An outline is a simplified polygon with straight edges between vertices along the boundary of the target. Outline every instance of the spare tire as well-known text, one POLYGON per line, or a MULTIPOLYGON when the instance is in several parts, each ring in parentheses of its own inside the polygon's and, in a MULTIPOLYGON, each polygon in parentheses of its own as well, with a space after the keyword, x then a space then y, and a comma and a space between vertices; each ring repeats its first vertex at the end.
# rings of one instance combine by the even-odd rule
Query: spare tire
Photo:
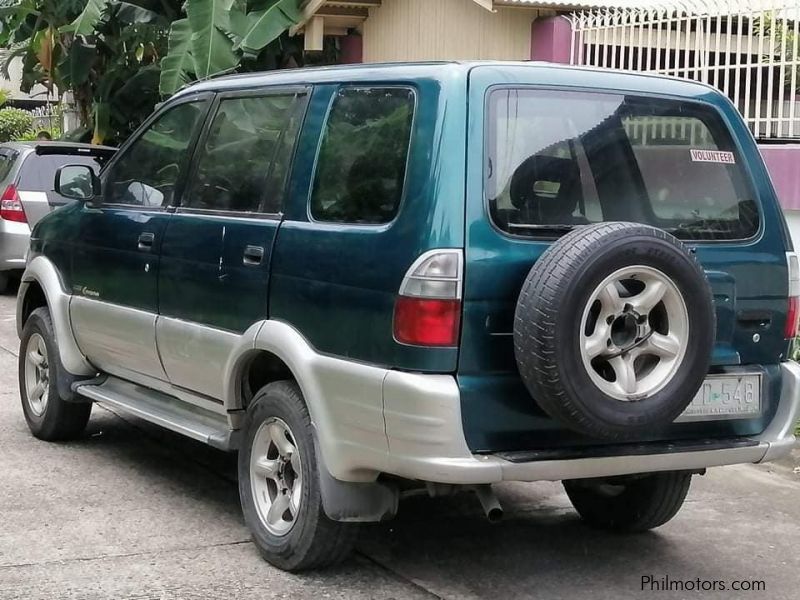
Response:
POLYGON ((611 222, 577 228, 551 245, 533 265, 521 290, 516 309, 514 327, 515 357, 523 380, 530 394, 545 412, 569 428, 596 438, 619 440, 640 436, 672 422, 687 407, 707 376, 715 337, 715 311, 712 292, 704 271, 683 243, 663 230, 635 223, 611 222))

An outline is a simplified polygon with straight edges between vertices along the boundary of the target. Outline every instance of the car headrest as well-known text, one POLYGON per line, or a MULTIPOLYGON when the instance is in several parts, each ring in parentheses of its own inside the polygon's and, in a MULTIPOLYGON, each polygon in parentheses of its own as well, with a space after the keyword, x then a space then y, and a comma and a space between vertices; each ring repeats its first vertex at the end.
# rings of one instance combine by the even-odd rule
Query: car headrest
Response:
POLYGON ((543 219, 548 219, 571 215, 577 206, 580 192, 580 171, 577 163, 574 159, 537 155, 533 155, 527 159, 517 168, 512 177, 510 189, 511 202, 518 209, 532 210, 539 213, 543 219))

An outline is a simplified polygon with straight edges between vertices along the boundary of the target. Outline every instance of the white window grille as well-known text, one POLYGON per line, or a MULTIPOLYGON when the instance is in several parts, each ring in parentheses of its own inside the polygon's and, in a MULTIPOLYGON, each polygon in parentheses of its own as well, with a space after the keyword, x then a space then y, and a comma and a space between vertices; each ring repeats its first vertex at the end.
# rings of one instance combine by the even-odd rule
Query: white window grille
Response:
POLYGON ((640 8, 602 8, 573 13, 571 63, 611 69, 642 71, 697 80, 717 87, 735 103, 757 139, 800 138, 800 0, 716 0, 654 3, 644 0, 640 8))

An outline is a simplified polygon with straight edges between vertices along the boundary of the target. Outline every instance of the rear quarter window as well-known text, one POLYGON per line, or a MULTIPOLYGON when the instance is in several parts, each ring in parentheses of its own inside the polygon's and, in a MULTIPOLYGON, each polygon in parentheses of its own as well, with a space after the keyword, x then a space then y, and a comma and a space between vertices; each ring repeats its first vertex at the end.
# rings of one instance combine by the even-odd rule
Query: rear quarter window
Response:
POLYGON ((491 217, 500 230, 517 235, 551 235, 581 225, 605 221, 635 221, 666 229, 683 240, 727 240, 751 238, 759 229, 759 212, 751 185, 728 129, 714 109, 696 103, 615 94, 525 89, 497 89, 490 93, 488 105, 486 191, 491 217))
POLYGON ((403 193, 415 105, 415 94, 412 89, 401 87, 348 87, 340 90, 334 100, 325 129, 318 158, 311 201, 311 216, 319 221, 365 224, 378 224, 390 222, 397 213, 403 193))
POLYGON ((13 170, 16 161, 19 155, 18 151, 8 148, 0 148, 0 182, 5 182, 10 176, 13 170))

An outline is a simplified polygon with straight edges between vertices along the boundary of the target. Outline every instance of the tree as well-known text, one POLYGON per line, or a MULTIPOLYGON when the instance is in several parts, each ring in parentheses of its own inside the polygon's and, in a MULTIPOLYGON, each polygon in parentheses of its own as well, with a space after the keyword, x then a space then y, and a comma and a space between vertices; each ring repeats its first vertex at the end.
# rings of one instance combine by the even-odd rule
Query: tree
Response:
POLYGON ((251 70, 256 66, 275 68, 278 56, 292 54, 293 49, 279 40, 291 26, 299 22, 301 18, 298 0, 188 0, 186 4, 187 18, 175 21, 172 25, 169 38, 169 53, 162 61, 161 83, 160 88, 163 95, 170 95, 191 79, 204 79, 217 74, 247 70, 251 70))
POLYGON ((80 114, 82 125, 91 132, 94 143, 115 142, 125 138, 151 111, 158 98, 159 60, 166 51, 169 24, 180 12, 180 0, 145 1, 135 4, 113 0, 0 0, 0 45, 9 49, 4 68, 6 76, 10 61, 21 57, 23 66, 22 90, 29 91, 34 85, 41 84, 53 95, 71 91, 80 114))
POLYGON ((288 36, 288 28, 300 20, 299 0, 57 0, 0 0, 0 47, 9 49, 3 71, 7 78, 10 60, 21 57, 23 66, 23 92, 40 83, 54 96, 67 91, 72 92, 83 126, 95 143, 116 143, 126 138, 146 117, 160 99, 173 93, 188 82, 221 73, 271 69, 288 64, 303 64, 302 48, 297 40, 288 36))

